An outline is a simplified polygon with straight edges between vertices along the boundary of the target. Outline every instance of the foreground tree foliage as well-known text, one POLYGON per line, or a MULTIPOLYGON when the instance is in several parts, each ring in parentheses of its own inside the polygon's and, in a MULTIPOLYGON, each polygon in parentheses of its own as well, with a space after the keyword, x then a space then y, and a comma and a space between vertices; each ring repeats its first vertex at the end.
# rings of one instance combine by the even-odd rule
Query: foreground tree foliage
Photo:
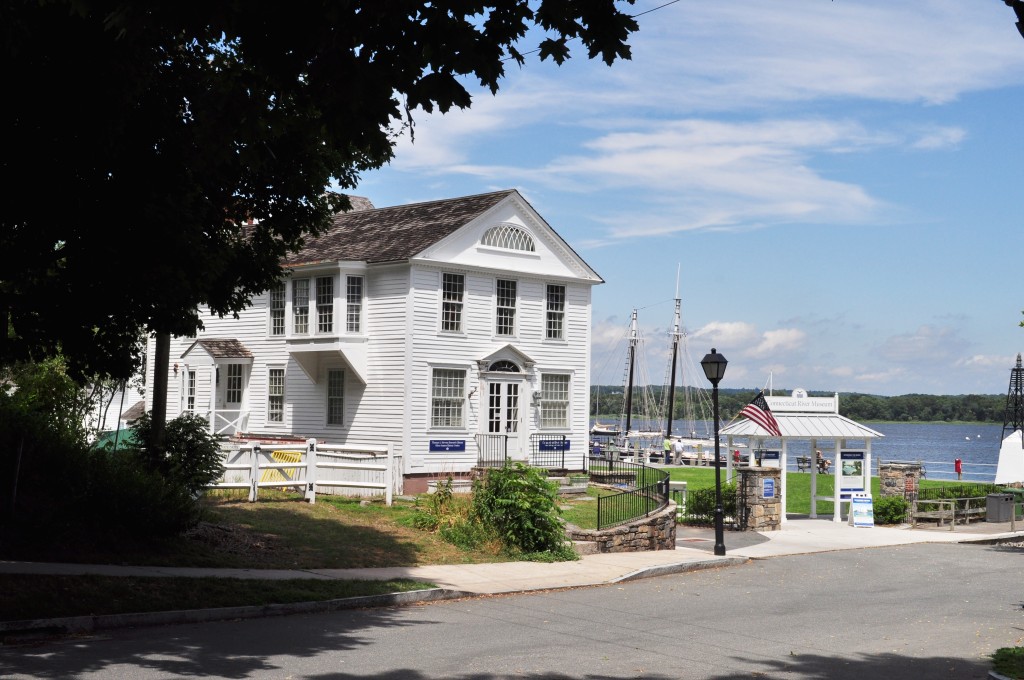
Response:
POLYGON ((0 279, 0 366, 64 352, 72 375, 128 378, 138 362, 140 333, 191 335, 203 324, 196 307, 206 305, 218 315, 235 314, 282 275, 278 260, 348 206, 346 197, 325 191, 332 182, 343 190, 355 187, 360 173, 389 162, 398 135, 412 131, 413 112, 470 107, 468 85, 474 81, 496 93, 507 62, 523 63, 537 45, 517 46, 530 29, 540 29, 539 58, 563 62, 578 39, 589 56, 610 63, 630 56, 627 40, 638 24, 618 8, 634 0, 505 0, 435 3, 406 0, 359 0, 299 3, 141 3, 107 0, 14 0, 0 9, 0 45, 9 96, 0 113, 4 149, 0 163, 8 182, 0 225, 0 250, 9 255, 0 279))
POLYGON ((59 557, 61 545, 115 545, 179 534, 199 522, 201 509, 198 500, 204 488, 223 473, 223 465, 218 443, 204 420, 189 413, 168 423, 165 451, 156 451, 148 442, 149 416, 138 419, 133 428, 133 437, 117 446, 91 447, 81 420, 86 400, 56 359, 37 365, 18 365, 14 375, 17 387, 5 382, 0 390, 0 545, 3 555, 59 557))

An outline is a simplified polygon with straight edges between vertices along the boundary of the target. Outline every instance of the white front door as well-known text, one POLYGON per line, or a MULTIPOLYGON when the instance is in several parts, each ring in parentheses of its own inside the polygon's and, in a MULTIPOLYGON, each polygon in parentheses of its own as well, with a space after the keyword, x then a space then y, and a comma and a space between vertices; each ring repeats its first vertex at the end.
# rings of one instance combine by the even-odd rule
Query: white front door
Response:
POLYGON ((526 460, 526 453, 521 437, 521 399, 523 380, 493 380, 488 383, 486 433, 494 435, 502 434, 507 436, 507 454, 510 459, 521 460, 526 460))

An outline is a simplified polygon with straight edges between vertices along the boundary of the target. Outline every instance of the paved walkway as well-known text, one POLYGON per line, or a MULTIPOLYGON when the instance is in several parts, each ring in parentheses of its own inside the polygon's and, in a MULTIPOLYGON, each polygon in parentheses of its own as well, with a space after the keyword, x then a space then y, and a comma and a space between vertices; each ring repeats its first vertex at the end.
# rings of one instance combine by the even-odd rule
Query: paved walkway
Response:
POLYGON ((724 531, 725 556, 714 556, 714 529, 678 527, 676 550, 584 555, 575 562, 544 563, 524 562, 359 569, 278 570, 149 567, 0 561, 0 573, 75 574, 97 574, 119 576, 172 576, 280 579, 307 578, 332 579, 378 579, 409 578, 434 583, 440 588, 393 596, 353 599, 347 604, 341 602, 237 608, 110 617, 84 617, 44 621, 0 622, 0 632, 45 628, 81 631, 129 625, 150 625, 343 608, 347 606, 377 606, 485 594, 512 593, 613 583, 641 578, 744 563, 748 560, 798 554, 936 542, 981 542, 1024 537, 1024 524, 979 522, 954 528, 855 527, 825 518, 790 518, 779 531, 724 531))

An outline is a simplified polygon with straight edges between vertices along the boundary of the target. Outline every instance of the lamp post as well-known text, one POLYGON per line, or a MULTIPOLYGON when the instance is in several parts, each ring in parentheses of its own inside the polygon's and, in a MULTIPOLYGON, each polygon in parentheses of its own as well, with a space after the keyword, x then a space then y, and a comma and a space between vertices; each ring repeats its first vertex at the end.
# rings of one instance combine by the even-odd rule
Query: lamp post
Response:
POLYGON ((715 497, 716 503, 714 513, 715 543, 714 554, 718 556, 725 555, 726 551, 724 543, 724 514, 721 489, 721 467, 719 435, 719 408, 718 385, 724 375, 728 361, 713 348, 700 362, 707 378, 713 386, 712 394, 715 444, 715 497))

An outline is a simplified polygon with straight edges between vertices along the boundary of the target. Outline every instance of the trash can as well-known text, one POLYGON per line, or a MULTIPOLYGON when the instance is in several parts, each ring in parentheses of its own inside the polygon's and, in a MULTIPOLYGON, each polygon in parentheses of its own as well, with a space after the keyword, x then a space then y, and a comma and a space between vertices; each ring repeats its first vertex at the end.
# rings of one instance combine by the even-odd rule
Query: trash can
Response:
POLYGON ((990 494, 987 496, 986 511, 986 521, 991 522, 1009 522, 1011 519, 1011 514, 1014 504, 1013 499, 1015 498, 1010 494, 990 494))

